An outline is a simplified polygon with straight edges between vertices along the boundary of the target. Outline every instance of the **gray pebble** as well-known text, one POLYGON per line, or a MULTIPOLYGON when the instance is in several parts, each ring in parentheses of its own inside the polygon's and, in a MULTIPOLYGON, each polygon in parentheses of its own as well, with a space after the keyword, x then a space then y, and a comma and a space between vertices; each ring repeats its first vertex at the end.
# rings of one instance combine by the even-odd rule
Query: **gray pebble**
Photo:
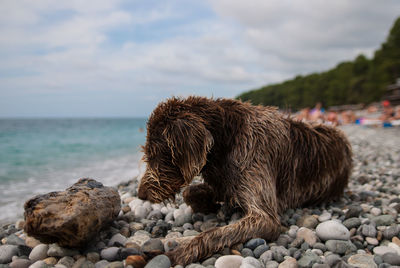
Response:
POLYGON ((277 268, 279 265, 279 263, 275 261, 268 261, 265 266, 265 268, 277 268))
POLYGON ((240 268, 263 268, 263 266, 260 261, 253 257, 245 257, 242 261, 240 268))
POLYGON ((45 259, 48 255, 47 256, 47 252, 49 248, 50 247, 46 244, 38 244, 38 245, 34 247, 29 255, 29 259, 33 261, 34 262, 45 259))
POLYGON ((350 238, 350 234, 348 229, 341 223, 337 221, 333 220, 329 220, 319 224, 316 228, 316 233, 319 238, 324 241, 329 240, 347 240, 350 238))
POLYGON ((142 247, 142 251, 146 253, 147 252, 155 251, 156 250, 160 251, 164 251, 164 246, 160 239, 156 238, 152 238, 144 243, 142 247))
POLYGON ((100 260, 100 261, 95 263, 95 268, 104 268, 110 263, 106 260, 100 260))
POLYGON ((0 248, 0 264, 3 264, 11 262, 13 256, 17 255, 18 253, 18 246, 14 245, 1 245, 0 248))
POLYGON ((243 257, 247 257, 249 256, 254 257, 254 254, 252 250, 248 248, 243 248, 241 252, 241 254, 243 257))
POLYGON ((78 255, 79 253, 79 251, 73 249, 69 249, 61 247, 57 244, 52 244, 48 246, 50 247, 49 248, 47 252, 47 255, 51 257, 58 257, 71 256, 78 255))
POLYGON ((262 245, 261 245, 254 249, 253 254, 254 252, 254 257, 259 258, 263 253, 269 249, 269 246, 265 244, 264 244, 262 245))
POLYGON ((312 267, 313 264, 320 262, 320 257, 314 253, 310 252, 306 252, 298 261, 298 266, 302 268, 303 267, 312 267))
POLYGON ((334 253, 340 254, 344 254, 347 252, 353 252, 357 250, 356 246, 352 244, 352 243, 348 241, 336 240, 327 240, 325 244, 328 250, 334 253))
POLYGON ((382 257, 384 263, 388 263, 392 265, 400 265, 400 256, 398 254, 392 253, 389 252, 389 253, 384 254, 382 257))
POLYGON ((244 244, 244 247, 253 250, 257 247, 261 245, 266 244, 265 240, 260 238, 255 238, 248 241, 248 242, 244 244))
POLYGON ((393 216, 389 215, 382 215, 371 218, 373 219, 371 220, 376 223, 377 226, 387 226, 393 223, 394 221, 394 220, 393 216))
POLYGON ((157 256, 151 260, 146 264, 145 268, 169 268, 171 265, 171 263, 169 259, 166 255, 159 255, 157 256))
POLYGON ((66 256, 62 258, 58 261, 57 265, 58 264, 63 265, 69 268, 71 268, 74 264, 75 260, 71 257, 70 256, 66 256))
POLYGON ((109 242, 108 241, 108 246, 123 246, 127 240, 127 238, 121 234, 120 233, 116 233, 118 234, 113 235, 109 242))
POLYGON ((29 260, 25 259, 18 259, 14 260, 8 265, 12 268, 27 268, 33 263, 29 260))
POLYGON ((376 237, 376 234, 377 232, 375 227, 371 225, 363 225, 362 228, 362 233, 364 236, 371 237, 376 237))
POLYGON ((100 254, 101 258, 111 262, 119 259, 119 250, 121 250, 117 247, 108 247, 110 248, 103 249, 100 254))
POLYGON ((201 263, 203 266, 214 265, 217 259, 214 257, 212 257, 207 259, 201 263))
POLYGON ((358 228, 361 224, 361 220, 359 218, 351 217, 353 218, 349 218, 344 221, 343 220, 343 224, 347 229, 358 228))
POLYGON ((116 261, 112 262, 106 265, 105 268, 124 268, 124 266, 123 262, 119 261, 116 261))

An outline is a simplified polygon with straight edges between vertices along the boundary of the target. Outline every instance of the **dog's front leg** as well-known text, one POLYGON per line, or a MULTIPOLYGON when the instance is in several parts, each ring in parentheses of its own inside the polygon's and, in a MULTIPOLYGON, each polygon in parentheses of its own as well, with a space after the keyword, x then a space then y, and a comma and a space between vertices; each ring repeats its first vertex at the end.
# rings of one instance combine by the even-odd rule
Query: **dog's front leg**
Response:
POLYGON ((183 193, 184 202, 190 205, 194 212, 211 213, 215 213, 220 207, 220 205, 216 203, 216 199, 215 194, 212 188, 208 184, 202 183, 201 184, 193 185, 187 187, 183 193))
POLYGON ((270 240, 276 239, 279 234, 279 224, 274 221, 267 215, 249 214, 237 222, 223 227, 219 227, 203 232, 188 243, 180 245, 179 247, 174 250, 167 253, 173 265, 179 264, 184 265, 203 259, 215 253, 220 251, 225 247, 230 247, 235 244, 244 242, 255 237, 261 237, 270 240))

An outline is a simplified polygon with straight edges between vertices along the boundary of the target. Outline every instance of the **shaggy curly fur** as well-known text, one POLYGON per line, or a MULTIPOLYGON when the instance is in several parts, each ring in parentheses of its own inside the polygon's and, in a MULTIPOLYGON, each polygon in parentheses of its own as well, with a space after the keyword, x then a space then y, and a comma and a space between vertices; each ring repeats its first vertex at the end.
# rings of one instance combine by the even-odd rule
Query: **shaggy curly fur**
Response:
POLYGON ((159 104, 150 116, 147 127, 147 140, 144 148, 144 159, 147 163, 147 169, 141 181, 138 192, 139 198, 156 202, 174 198, 175 194, 183 187, 187 186, 184 192, 184 200, 196 212, 211 212, 218 208, 218 202, 223 202, 233 207, 240 207, 246 215, 236 223, 203 232, 187 244, 181 245, 173 251, 167 253, 174 264, 186 264, 205 258, 222 249, 255 237, 260 237, 270 240, 276 239, 279 234, 280 224, 280 216, 286 209, 329 201, 340 196, 347 184, 351 168, 351 148, 347 140, 339 130, 323 125, 312 125, 292 120, 281 115, 275 108, 256 106, 230 99, 210 99, 199 97, 189 97, 185 99, 173 98, 159 104), (188 187, 194 176, 202 174, 205 183, 188 187))

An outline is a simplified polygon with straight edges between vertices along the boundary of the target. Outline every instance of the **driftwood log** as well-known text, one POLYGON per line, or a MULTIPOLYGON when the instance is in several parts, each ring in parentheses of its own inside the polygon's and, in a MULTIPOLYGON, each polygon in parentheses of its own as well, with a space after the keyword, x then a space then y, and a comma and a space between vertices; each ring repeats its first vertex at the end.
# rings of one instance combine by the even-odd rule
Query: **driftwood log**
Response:
POLYGON ((95 236, 100 230, 108 225, 113 220, 117 217, 121 207, 119 194, 115 189, 103 186, 103 184, 92 179, 81 179, 76 183, 64 191, 54 192, 36 196, 26 202, 24 206, 25 212, 25 232, 29 235, 39 240, 44 243, 57 243, 61 246, 68 247, 79 247, 83 246, 95 236))

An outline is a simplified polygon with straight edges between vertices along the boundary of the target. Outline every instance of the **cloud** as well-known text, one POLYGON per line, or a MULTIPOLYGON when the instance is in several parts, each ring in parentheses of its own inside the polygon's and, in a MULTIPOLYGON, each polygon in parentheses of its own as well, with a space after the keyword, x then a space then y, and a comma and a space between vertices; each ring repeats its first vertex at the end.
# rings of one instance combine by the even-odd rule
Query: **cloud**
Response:
POLYGON ((89 115, 148 115, 159 100, 172 95, 187 95, 192 94, 221 97, 232 97, 245 90, 276 82, 301 74, 325 70, 332 67, 342 60, 349 60, 361 53, 371 54, 385 38, 400 6, 398 1, 390 0, 380 3, 371 0, 339 1, 330 2, 313 0, 279 1, 250 0, 245 2, 233 0, 210 0, 206 2, 175 0, 164 2, 152 0, 144 2, 134 2, 122 0, 73 1, 29 0, 2 0, 0 4, 0 94, 0 116, 21 115, 45 115, 47 106, 49 114, 69 116, 89 115))

